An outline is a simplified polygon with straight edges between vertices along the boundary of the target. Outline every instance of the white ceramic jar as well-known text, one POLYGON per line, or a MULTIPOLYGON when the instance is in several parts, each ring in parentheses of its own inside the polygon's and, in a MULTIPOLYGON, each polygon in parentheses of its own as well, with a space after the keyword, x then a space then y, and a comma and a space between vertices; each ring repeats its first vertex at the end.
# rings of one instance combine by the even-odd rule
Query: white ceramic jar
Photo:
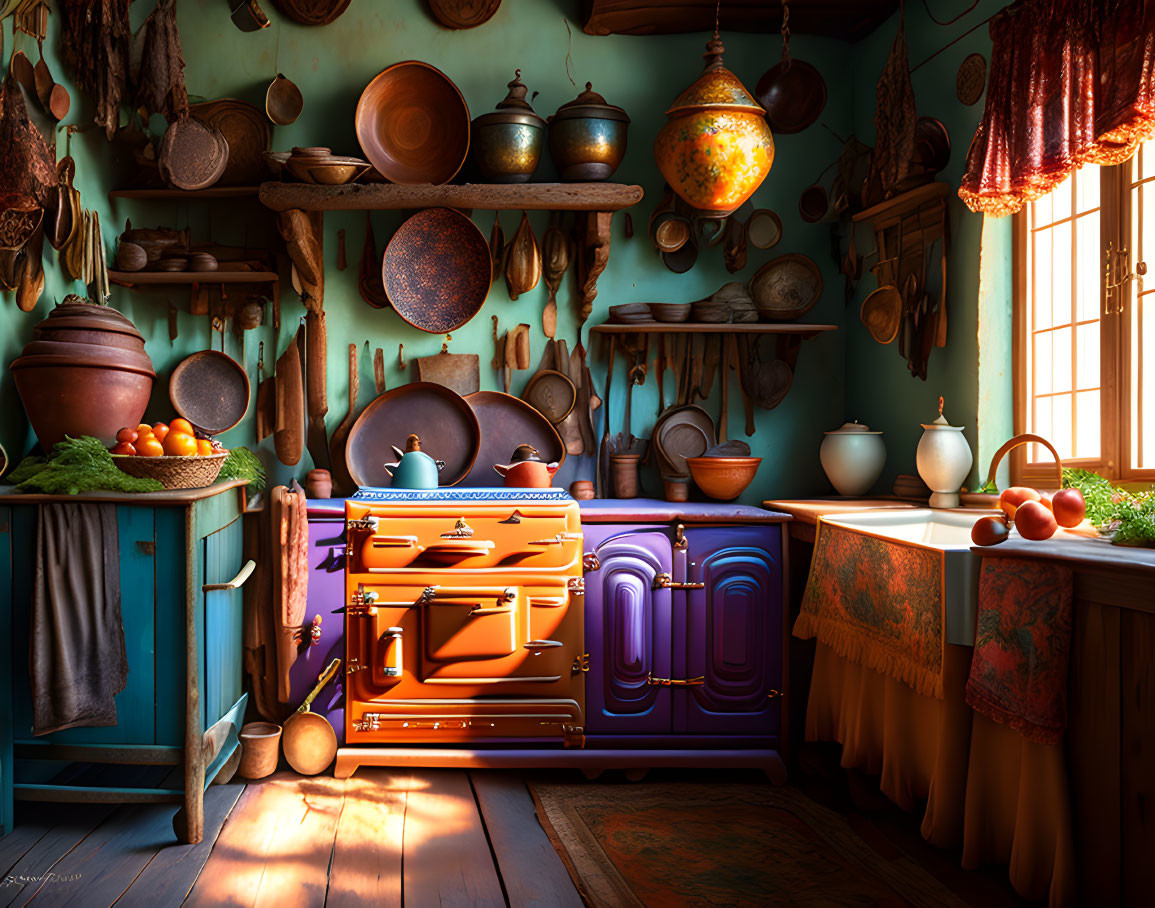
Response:
POLYGON ((931 490, 929 505, 934 508, 952 508, 960 506, 959 491, 971 468, 973 461, 972 451, 962 433, 963 427, 950 426, 942 413, 943 400, 940 396, 939 403, 939 417, 931 424, 921 424, 924 431, 916 451, 916 464, 919 475, 931 490))
POLYGON ((867 426, 854 421, 845 423, 837 430, 827 431, 820 448, 820 462, 828 478, 839 494, 848 497, 860 496, 870 490, 880 475, 886 459, 886 453, 881 431, 871 431, 867 426))

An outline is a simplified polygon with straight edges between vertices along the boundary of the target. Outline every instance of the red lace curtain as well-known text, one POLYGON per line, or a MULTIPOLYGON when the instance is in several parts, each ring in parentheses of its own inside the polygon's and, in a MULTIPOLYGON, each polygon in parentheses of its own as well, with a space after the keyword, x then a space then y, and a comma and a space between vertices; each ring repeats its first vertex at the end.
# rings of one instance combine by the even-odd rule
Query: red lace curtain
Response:
POLYGON ((1050 191, 1084 163, 1113 165, 1127 159, 1142 141, 1155 135, 1155 0, 1020 0, 995 17, 989 25, 993 43, 986 107, 968 154, 959 194, 971 210, 998 216, 1014 213, 1026 203, 1050 191))

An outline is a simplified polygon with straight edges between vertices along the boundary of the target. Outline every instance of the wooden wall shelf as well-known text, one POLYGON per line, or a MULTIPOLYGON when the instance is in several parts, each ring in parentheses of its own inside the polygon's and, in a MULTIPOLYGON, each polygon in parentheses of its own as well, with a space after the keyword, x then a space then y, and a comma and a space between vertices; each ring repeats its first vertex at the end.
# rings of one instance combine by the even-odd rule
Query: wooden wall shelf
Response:
POLYGON ((122 286, 131 287, 137 285, 243 284, 256 283, 272 283, 280 281, 277 273, 264 271, 235 271, 221 270, 206 272, 183 271, 179 272, 123 272, 110 270, 108 274, 110 282, 122 286))
POLYGON ((932 182, 900 194, 853 215, 852 219, 853 223, 870 222, 878 229, 898 223, 903 217, 910 216, 931 205, 938 207, 938 203, 946 197, 951 187, 946 182, 932 182))
POLYGON ((108 194, 110 198, 119 198, 145 200, 206 200, 233 199, 257 197, 259 192, 259 186, 215 186, 200 190, 186 190, 166 188, 128 188, 111 190, 108 194))
POLYGON ((591 333, 616 335, 625 334, 740 334, 763 335, 800 335, 806 339, 823 332, 837 330, 838 326, 825 324, 775 323, 677 323, 643 322, 634 324, 604 323, 591 327, 591 333))
POLYGON ((299 183, 267 182, 259 187, 259 198, 265 206, 277 211, 296 209, 307 211, 352 210, 398 210, 437 207, 489 210, 547 210, 616 211, 634 206, 643 199, 641 186, 612 183, 560 183, 440 185, 354 184, 331 186, 299 183))

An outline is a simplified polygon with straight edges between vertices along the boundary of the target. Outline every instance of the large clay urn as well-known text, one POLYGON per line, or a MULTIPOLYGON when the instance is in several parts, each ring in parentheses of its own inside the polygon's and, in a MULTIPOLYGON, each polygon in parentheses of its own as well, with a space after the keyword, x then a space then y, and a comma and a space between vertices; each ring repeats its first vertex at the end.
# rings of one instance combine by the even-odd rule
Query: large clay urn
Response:
POLYGON ((679 96, 667 111, 668 121, 654 141, 654 154, 659 168, 668 183, 684 201, 707 216, 723 217, 733 212, 755 192, 770 171, 774 156, 774 141, 762 108, 737 77, 722 64, 723 44, 716 32, 707 45, 705 70, 699 78, 679 96))
POLYGON ((144 347, 144 340, 131 321, 116 310, 69 296, 34 328, 34 337, 10 367, 21 399, 39 441, 46 451, 67 436, 90 435, 110 444, 119 428, 138 425, 144 413, 156 375, 144 347))

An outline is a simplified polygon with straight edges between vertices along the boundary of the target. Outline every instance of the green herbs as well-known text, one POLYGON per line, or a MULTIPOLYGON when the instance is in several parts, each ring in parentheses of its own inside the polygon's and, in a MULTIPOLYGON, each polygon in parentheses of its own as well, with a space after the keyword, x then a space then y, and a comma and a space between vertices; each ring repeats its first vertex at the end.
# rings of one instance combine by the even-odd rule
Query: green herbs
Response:
POLYGON ((253 489, 260 490, 264 489, 266 485, 266 476, 264 468, 258 458, 248 448, 241 446, 232 449, 225 461, 218 476, 218 481, 227 481, 237 479, 247 480, 253 489))
POLYGON ((1155 491, 1132 492, 1112 485, 1109 480, 1089 471, 1066 468, 1063 472, 1063 486, 1077 488, 1083 494, 1087 509, 1087 518, 1105 535, 1109 536, 1114 544, 1122 545, 1155 546, 1155 491))
POLYGON ((98 439, 88 436, 75 439, 68 437, 54 446, 48 458, 28 457, 7 477, 16 487, 18 491, 73 495, 86 491, 148 492, 161 490, 164 486, 156 480, 132 477, 120 470, 115 464, 110 454, 98 439))

